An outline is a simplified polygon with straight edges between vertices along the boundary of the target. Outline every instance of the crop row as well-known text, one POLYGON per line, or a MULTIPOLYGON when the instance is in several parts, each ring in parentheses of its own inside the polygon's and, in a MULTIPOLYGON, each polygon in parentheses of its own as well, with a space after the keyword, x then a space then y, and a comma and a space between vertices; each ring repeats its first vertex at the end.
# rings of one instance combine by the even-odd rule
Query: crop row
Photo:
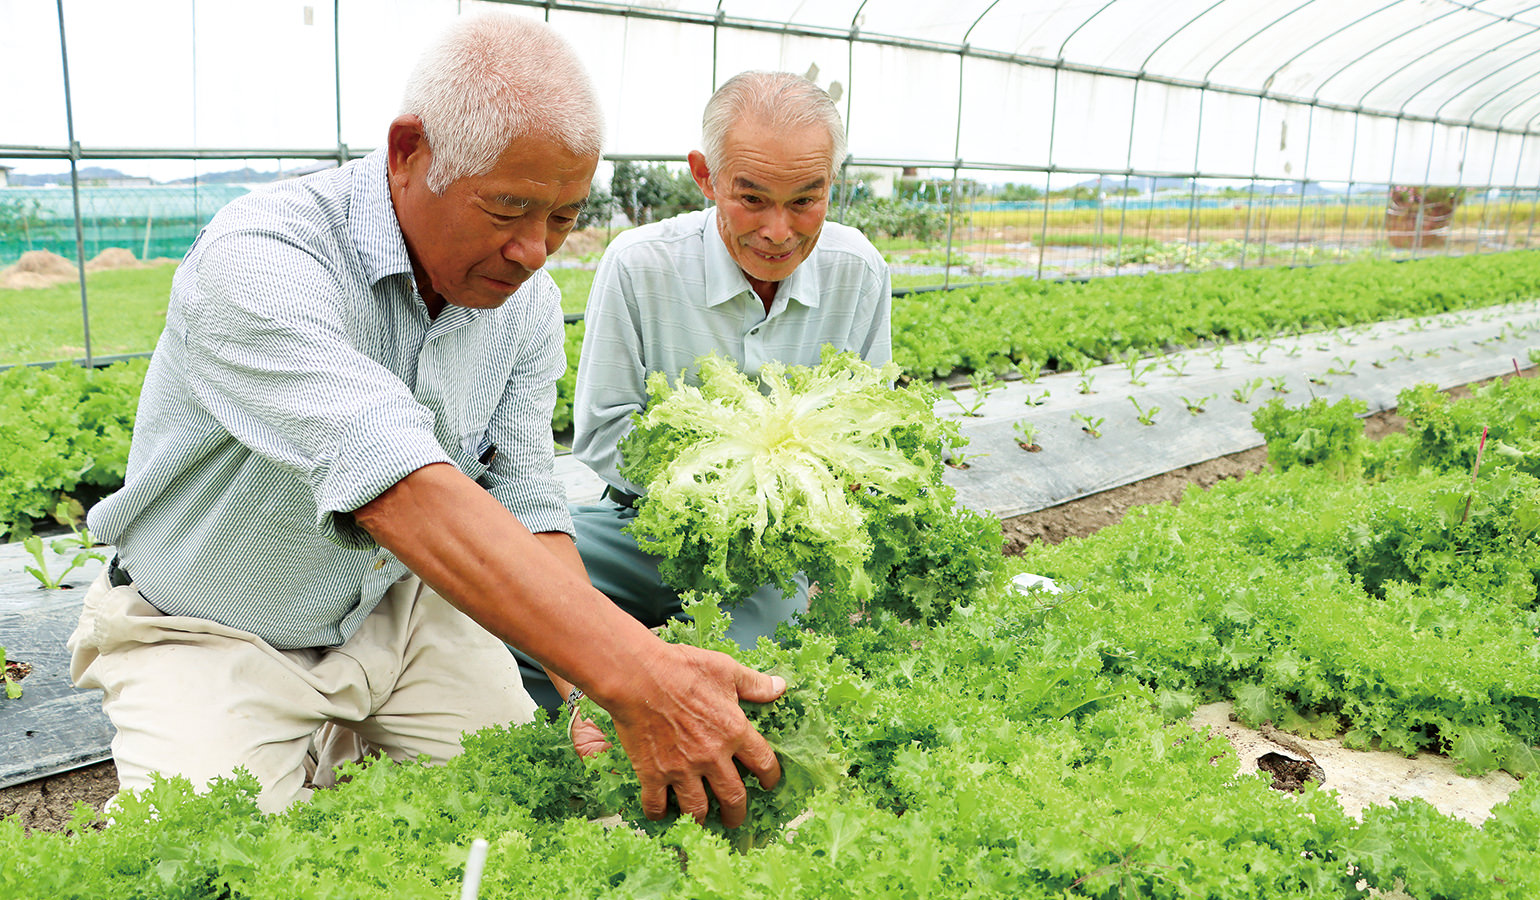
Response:
MULTIPOLYGON (((491 841, 481 895, 612 897, 1361 897, 1396 886, 1423 900, 1533 897, 1540 888, 1540 789, 1530 777, 1479 828, 1416 801, 1371 808, 1354 820, 1319 786, 1289 796, 1241 771, 1223 739, 1197 734, 1183 721, 1200 701, 1231 697, 1242 716, 1392 750, 1447 750, 1476 772, 1499 765, 1527 773, 1540 728, 1539 624, 1540 380, 1511 378, 1456 404, 1426 387, 1402 394, 1409 432, 1371 446, 1355 428, 1353 400, 1294 409, 1273 404, 1259 419, 1278 469, 1189 494, 1178 507, 1155 506, 1089 539, 1030 550, 1018 567, 1057 579, 1060 594, 991 584, 935 625, 880 614, 818 633, 789 629, 741 657, 787 674, 786 699, 750 712, 774 737, 788 777, 774 792, 753 791, 761 832, 642 821, 618 750, 582 765, 565 747, 561 723, 488 730, 468 739, 466 754, 443 768, 383 762, 352 770, 352 780, 283 815, 258 815, 250 780, 222 782, 207 796, 172 781, 122 803, 105 831, 82 809, 72 834, 24 834, 15 822, 0 823, 0 896, 448 897, 454 890, 473 839, 491 841), (607 827, 595 818, 617 810, 632 827, 607 827), (772 822, 802 809, 811 815, 779 829, 772 822), (1481 428, 1487 432, 1484 464, 1474 467, 1481 428)), ((715 647, 725 623, 707 604, 672 636, 715 647)))
MULTIPOLYGON (((924 380, 968 370, 987 377, 1016 368, 1034 377, 1039 370, 1067 370, 1209 342, 1248 341, 1282 334, 1495 305, 1540 297, 1540 253, 1517 251, 1483 256, 1434 257, 1403 263, 1380 261, 1297 269, 1255 269, 1101 279, 1081 283, 1017 280, 1008 284, 902 296, 893 301, 893 355, 908 380, 924 380)), ((144 363, 138 361, 84 373, 65 366, 47 370, 19 367, 0 372, 0 430, 11 439, 0 450, 0 536, 23 532, 54 507, 61 492, 99 493, 120 484, 144 363)), ((567 325, 565 348, 569 369, 559 384, 552 433, 563 436, 571 427, 572 398, 584 327, 580 322, 567 325)))
POLYGON ((1532 299, 1540 295, 1540 253, 1523 251, 1481 256, 1433 257, 1408 262, 1372 261, 1307 268, 1266 268, 1092 279, 1084 282, 1056 282, 1022 279, 1001 285, 968 287, 937 294, 914 294, 895 299, 893 315, 894 358, 911 378, 945 377, 959 371, 1003 372, 1022 367, 1063 371, 1115 361, 1132 352, 1145 356, 1182 347, 1259 340, 1283 334, 1318 331, 1364 323, 1421 316, 1532 299))

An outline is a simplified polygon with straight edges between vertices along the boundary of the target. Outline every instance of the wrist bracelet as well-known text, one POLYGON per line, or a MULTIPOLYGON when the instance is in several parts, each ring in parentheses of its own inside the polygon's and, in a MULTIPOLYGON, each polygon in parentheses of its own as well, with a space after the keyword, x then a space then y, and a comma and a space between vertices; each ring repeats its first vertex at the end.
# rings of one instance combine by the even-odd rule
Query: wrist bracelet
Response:
POLYGON ((574 687, 569 690, 564 701, 564 704, 570 716, 576 716, 577 712, 578 703, 585 695, 583 691, 578 688, 574 687))

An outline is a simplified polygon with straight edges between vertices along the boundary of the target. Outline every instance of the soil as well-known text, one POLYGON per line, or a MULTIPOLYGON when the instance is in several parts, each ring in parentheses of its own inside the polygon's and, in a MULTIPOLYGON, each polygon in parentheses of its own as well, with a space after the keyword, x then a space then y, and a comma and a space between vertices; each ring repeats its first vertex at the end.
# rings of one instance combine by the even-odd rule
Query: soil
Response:
MULTIPOLYGON (((1453 763, 1439 756, 1409 760, 1394 754, 1354 753, 1331 741, 1291 742, 1287 736, 1251 731, 1229 720, 1225 703, 1200 709, 1193 726, 1204 724, 1224 733, 1237 747, 1239 758, 1255 770, 1261 758, 1271 753, 1280 759, 1269 761, 1279 789, 1297 790, 1303 780, 1327 778, 1327 785, 1339 792, 1350 812, 1394 796, 1422 796, 1442 810, 1477 821, 1517 783, 1500 771, 1479 779, 1462 779, 1453 773, 1453 763), (1374 766, 1377 774, 1365 781, 1370 787, 1367 794, 1352 792, 1355 765, 1374 766), (1333 759, 1324 777, 1316 760, 1328 758, 1333 759), (1312 750, 1300 754, 1299 744, 1307 742, 1312 750), (1474 803, 1471 784, 1479 785, 1474 803)), ((1256 448, 1189 466, 1075 501, 1003 521, 1007 553, 1017 554, 1031 541, 1057 543, 1069 537, 1082 537, 1121 520, 1130 508, 1149 503, 1177 503, 1190 483, 1206 488, 1222 480, 1238 478, 1261 470, 1266 465, 1265 448, 1256 448)), ((75 803, 84 803, 99 811, 118 788, 111 761, 0 790, 0 818, 17 816, 26 829, 60 830, 69 823, 75 803)), ((1405 421, 1393 413, 1379 413, 1366 418, 1366 434, 1372 438, 1404 429, 1405 421)), ((1449 393, 1459 397, 1470 392, 1459 387, 1449 393)))

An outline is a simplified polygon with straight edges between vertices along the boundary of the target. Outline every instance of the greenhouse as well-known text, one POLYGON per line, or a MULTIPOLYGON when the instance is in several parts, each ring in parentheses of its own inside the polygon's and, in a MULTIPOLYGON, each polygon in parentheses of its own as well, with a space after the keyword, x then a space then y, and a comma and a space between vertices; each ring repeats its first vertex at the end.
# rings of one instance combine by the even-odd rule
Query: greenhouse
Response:
POLYGON ((1540 890, 1540 8, 1508 0, 738 0, 0 1, 0 897, 1533 897, 1540 890), (527 36, 512 64, 455 83, 481 119, 499 124, 515 93, 558 111, 437 183, 422 149, 458 140, 409 110, 438 69, 413 70, 447 30, 474 20, 527 36), (271 673, 336 678, 328 660, 386 652, 357 642, 399 632, 385 670, 355 663, 369 706, 355 712, 328 694, 319 713, 271 673), (235 720, 282 707, 297 731, 256 744, 296 748, 279 768, 198 773, 221 758, 235 720), (744 71, 805 92, 775 95, 821 119, 743 101, 716 131, 704 112, 744 71), (397 714, 398 698, 451 697, 453 712, 397 714), (710 338, 709 316, 747 313, 710 338), (358 246, 334 251, 317 222, 358 246))

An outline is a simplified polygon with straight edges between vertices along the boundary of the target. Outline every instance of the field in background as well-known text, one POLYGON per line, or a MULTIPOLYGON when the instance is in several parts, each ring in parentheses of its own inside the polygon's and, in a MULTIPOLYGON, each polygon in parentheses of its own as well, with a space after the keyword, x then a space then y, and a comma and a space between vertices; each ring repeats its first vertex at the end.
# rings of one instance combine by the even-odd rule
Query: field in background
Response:
MULTIPOLYGON (((1428 239, 1424 246, 1396 249, 1386 243, 1384 208, 1378 204, 1346 206, 1338 198, 1238 197, 1230 208, 1124 209, 1116 196, 1093 208, 1048 210, 964 207, 950 236, 924 241, 909 237, 880 237, 874 241, 891 263, 894 289, 949 286, 1022 277, 1077 278, 1161 271, 1276 265, 1305 265, 1368 257, 1485 253, 1537 246, 1534 230, 1536 203, 1469 201, 1457 209, 1446 233, 1428 239)), ((161 331, 174 265, 87 273, 92 356, 106 356, 151 351, 161 331)), ((72 280, 49 287, 0 291, 0 365, 80 358, 86 354, 79 283, 72 280)), ((563 291, 563 310, 572 315, 583 311, 597 260, 618 229, 590 229, 577 235, 553 259, 549 270, 563 291)))

